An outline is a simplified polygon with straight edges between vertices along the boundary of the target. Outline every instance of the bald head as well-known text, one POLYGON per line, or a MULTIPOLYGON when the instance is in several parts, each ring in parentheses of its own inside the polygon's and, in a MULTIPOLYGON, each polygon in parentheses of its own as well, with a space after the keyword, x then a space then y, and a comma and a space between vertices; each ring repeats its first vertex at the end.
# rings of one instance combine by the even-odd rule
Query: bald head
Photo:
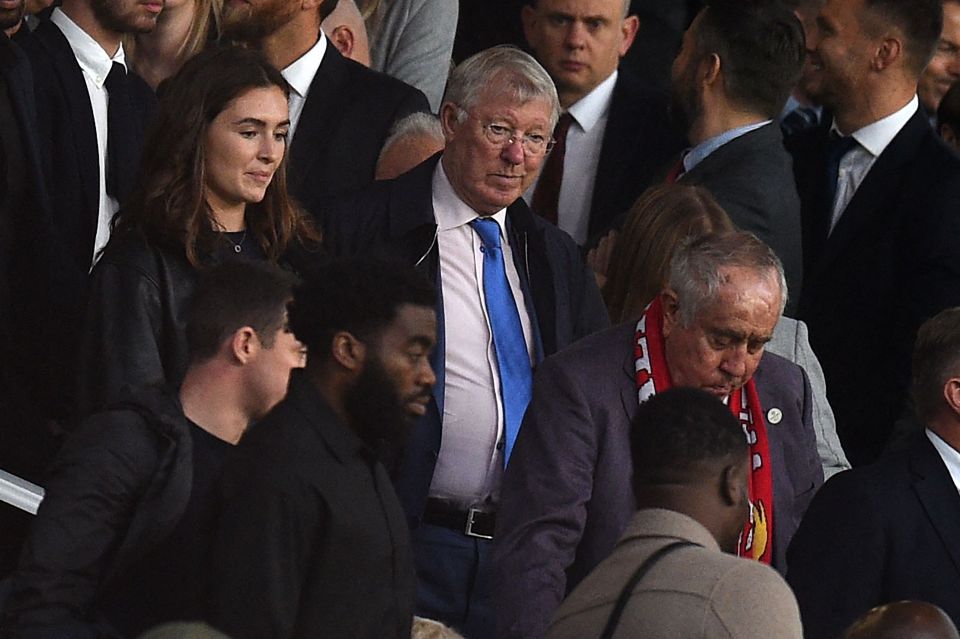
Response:
POLYGON ((847 629, 842 639, 960 639, 960 633, 945 612, 938 607, 929 603, 914 601, 902 601, 873 608, 847 629))

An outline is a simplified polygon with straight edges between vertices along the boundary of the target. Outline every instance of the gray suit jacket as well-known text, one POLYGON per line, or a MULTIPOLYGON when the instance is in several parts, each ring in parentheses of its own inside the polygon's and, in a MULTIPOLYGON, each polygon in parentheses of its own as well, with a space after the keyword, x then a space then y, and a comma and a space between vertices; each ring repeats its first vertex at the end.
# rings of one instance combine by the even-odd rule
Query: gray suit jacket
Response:
POLYGON ((770 568, 758 562, 723 553, 708 530, 695 520, 674 510, 645 509, 636 513, 615 549, 574 591, 559 608, 547 634, 547 639, 576 639, 599 636, 605 626, 620 592, 638 567, 659 549, 674 541, 687 541, 697 545, 676 549, 663 556, 637 585, 621 617, 615 637, 642 637, 646 639, 696 639, 776 637, 780 639, 803 637, 797 601, 783 578, 770 568))
MULTIPOLYGON (((548 620, 566 594, 610 553, 636 509, 630 482, 632 471, 628 432, 638 408, 633 355, 634 323, 626 323, 588 337, 543 362, 534 379, 533 397, 504 478, 494 546, 498 600, 498 637, 542 637, 548 620)), ((774 488, 773 562, 776 569, 785 572, 785 550, 812 496, 823 480, 812 420, 811 392, 804 370, 778 356, 766 352, 754 376, 764 412, 777 407, 783 415, 777 424, 767 423, 774 488)))

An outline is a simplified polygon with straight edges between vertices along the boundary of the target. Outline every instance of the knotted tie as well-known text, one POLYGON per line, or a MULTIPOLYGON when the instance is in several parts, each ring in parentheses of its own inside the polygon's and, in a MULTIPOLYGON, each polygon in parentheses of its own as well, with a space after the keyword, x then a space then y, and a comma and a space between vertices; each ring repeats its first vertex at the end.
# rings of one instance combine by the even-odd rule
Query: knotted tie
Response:
POLYGON ((800 131, 816 126, 820 120, 816 109, 809 107, 797 107, 783 118, 780 123, 781 132, 786 136, 791 135, 800 131))
POLYGON ((137 132, 131 95, 125 67, 121 64, 115 61, 104 83, 108 93, 107 125, 106 192, 122 203, 129 194, 132 189, 140 152, 140 137, 137 132))
POLYGON ((560 118, 554 130, 553 137, 556 143, 545 163, 535 190, 531 207, 534 212, 554 224, 558 224, 558 217, 559 197, 563 174, 566 140, 569 127, 574 120, 573 116, 568 113, 563 113, 560 118))
POLYGON ((506 275, 501 243, 499 224, 492 218, 478 218, 469 223, 481 238, 483 254, 483 287, 485 302, 493 336, 495 354, 500 377, 501 396, 504 412, 505 448, 503 465, 507 464, 518 434, 523 416, 531 397, 532 369, 517 306, 506 275))

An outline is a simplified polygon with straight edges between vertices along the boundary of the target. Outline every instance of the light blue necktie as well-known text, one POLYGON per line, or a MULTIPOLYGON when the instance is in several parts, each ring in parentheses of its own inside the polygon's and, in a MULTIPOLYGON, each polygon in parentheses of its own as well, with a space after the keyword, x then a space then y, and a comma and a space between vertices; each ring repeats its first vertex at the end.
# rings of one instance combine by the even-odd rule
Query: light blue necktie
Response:
POLYGON ((532 372, 529 355, 516 303, 506 276, 501 243, 499 224, 493 218, 478 218, 469 223, 481 238, 483 255, 483 285, 486 308, 492 330, 496 357, 500 378, 502 403, 504 408, 505 438, 504 465, 508 462, 520 428, 523 416, 531 397, 532 372))

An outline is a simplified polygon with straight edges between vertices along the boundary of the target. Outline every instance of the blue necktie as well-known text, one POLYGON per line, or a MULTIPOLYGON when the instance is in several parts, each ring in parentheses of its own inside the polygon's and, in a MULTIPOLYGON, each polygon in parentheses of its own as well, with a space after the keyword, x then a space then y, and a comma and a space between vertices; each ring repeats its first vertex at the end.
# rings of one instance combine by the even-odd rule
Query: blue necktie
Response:
POLYGON ((492 330, 497 363, 499 371, 502 402, 504 408, 505 438, 504 464, 507 464, 518 434, 523 416, 531 397, 532 372, 529 355, 516 303, 506 276, 499 225, 493 218, 478 218, 469 223, 481 238, 483 255, 483 287, 487 312, 492 330))

